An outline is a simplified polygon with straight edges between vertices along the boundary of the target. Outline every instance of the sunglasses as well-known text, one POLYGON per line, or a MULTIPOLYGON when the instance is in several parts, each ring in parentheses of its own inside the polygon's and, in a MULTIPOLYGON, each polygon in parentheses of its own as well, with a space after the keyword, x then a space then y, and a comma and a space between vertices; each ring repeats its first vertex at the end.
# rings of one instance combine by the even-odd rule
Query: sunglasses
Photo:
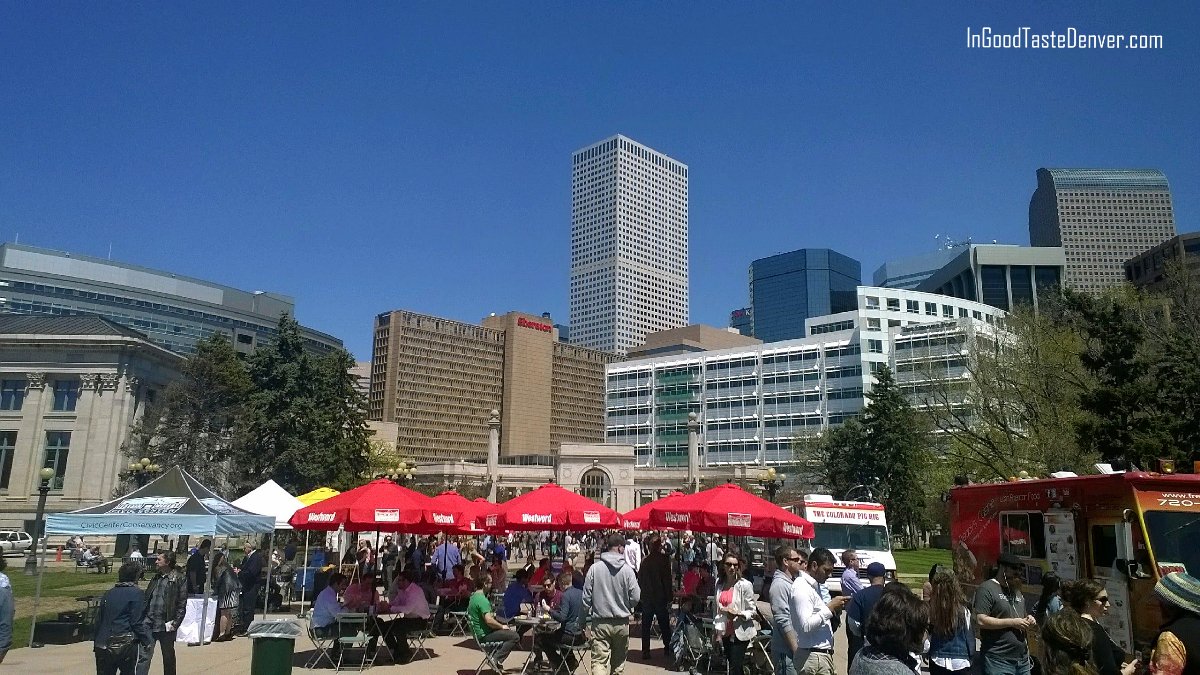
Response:
POLYGON ((804 559, 800 557, 790 557, 786 560, 793 562, 804 562, 804 559))
POLYGON ((725 561, 724 566, 729 567, 734 567, 738 566, 738 563, 734 562, 726 562, 725 561))
POLYGON ((1107 596, 1101 596, 1096 599, 1097 602, 1101 604, 1109 604, 1110 600, 1111 599, 1107 596))

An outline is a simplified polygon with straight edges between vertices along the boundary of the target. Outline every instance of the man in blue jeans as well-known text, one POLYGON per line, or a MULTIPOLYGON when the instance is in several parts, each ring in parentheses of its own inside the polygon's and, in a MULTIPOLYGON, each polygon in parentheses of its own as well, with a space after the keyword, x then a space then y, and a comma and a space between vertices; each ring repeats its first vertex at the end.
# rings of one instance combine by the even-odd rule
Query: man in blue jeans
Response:
POLYGON ((1022 592, 1024 563, 1014 555, 1007 553, 999 555, 996 576, 981 583, 974 596, 974 611, 977 624, 980 629, 982 668, 984 675, 1031 675, 1030 655, 1026 639, 1026 632, 1036 627, 1036 620, 1027 612, 1022 592))

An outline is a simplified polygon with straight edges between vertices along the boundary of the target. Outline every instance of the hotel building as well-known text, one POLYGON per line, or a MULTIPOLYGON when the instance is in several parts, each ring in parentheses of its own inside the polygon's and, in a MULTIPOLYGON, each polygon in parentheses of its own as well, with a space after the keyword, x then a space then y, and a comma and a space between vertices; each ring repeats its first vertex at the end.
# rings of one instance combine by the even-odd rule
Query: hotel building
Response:
POLYGON ((901 289, 857 287, 855 310, 807 319, 805 338, 702 352, 653 357, 610 364, 606 370, 606 441, 634 446, 637 467, 677 467, 687 463, 687 414, 696 412, 702 425, 700 444, 701 464, 707 467, 792 462, 795 438, 812 436, 858 415, 866 404, 865 393, 870 391, 873 372, 886 365, 894 370, 917 371, 917 360, 951 369, 963 365, 962 339, 954 355, 945 350, 917 352, 907 349, 901 362, 896 362, 896 341, 911 342, 909 335, 926 328, 958 336, 993 324, 1005 312, 976 301, 901 289))
POLYGON ((559 341, 551 317, 517 312, 488 316, 479 326, 398 309, 376 316, 370 378, 369 419, 397 424, 397 452, 416 461, 486 461, 490 411, 500 410, 499 461, 511 464, 552 462, 552 453, 565 443, 598 443, 604 436, 604 366, 616 358, 608 353, 559 341))
POLYGON ((641 343, 648 333, 687 325, 689 304, 688 277, 688 166, 619 134, 574 152, 572 159, 572 209, 570 303, 570 342, 574 344, 619 354, 641 343))

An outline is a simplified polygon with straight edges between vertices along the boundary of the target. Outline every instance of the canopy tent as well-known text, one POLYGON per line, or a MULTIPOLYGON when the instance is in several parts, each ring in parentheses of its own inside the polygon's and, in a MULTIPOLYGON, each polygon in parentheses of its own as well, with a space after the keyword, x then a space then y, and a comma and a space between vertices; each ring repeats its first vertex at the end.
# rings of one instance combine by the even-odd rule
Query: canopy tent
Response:
POLYGON ((233 505, 248 512, 273 516, 275 520, 275 529, 292 529, 288 521, 295 511, 306 506, 299 499, 293 496, 272 480, 268 481, 238 499, 232 502, 233 505))
POLYGON ((496 506, 484 516, 484 529, 490 531, 595 530, 621 527, 621 515, 614 510, 553 483, 548 483, 496 506))
MULTIPOLYGON (((47 516, 45 534, 75 534, 86 533, 90 535, 151 534, 175 535, 190 534, 206 535, 274 532, 275 517, 250 512, 233 505, 206 487, 176 465, 142 487, 124 496, 97 506, 47 516)), ((206 584, 200 620, 200 642, 203 643, 211 584, 206 584)), ((34 611, 35 623, 45 565, 43 560, 39 573, 34 611)), ((31 631, 30 644, 33 636, 37 632, 31 631)))
POLYGON ((132 534, 235 534, 273 531, 276 518, 241 509, 217 495, 176 465, 140 488, 124 496, 97 506, 47 516, 46 534, 96 534, 109 535, 132 534))
POLYGON ((700 532, 740 536, 751 536, 792 539, 812 539, 815 530, 809 521, 749 492, 734 484, 728 483, 697 493, 684 495, 670 500, 663 499, 650 504, 648 529, 668 528, 688 529, 700 532))
POLYGON ((450 529, 460 524, 463 510, 437 504, 431 498, 398 485, 387 479, 378 479, 361 486, 300 509, 293 514, 289 522, 296 529, 331 531, 341 529, 348 531, 401 531, 413 533, 431 533, 450 529))
POLYGON ((332 497, 337 496, 340 492, 331 488, 325 487, 318 487, 311 491, 296 497, 304 506, 308 506, 332 497))
MULTIPOLYGON (((684 492, 674 491, 664 497, 641 506, 622 515, 622 528, 628 530, 648 530, 650 509, 656 506, 661 507, 670 504, 670 500, 686 496, 684 492)), ((675 527, 659 526, 663 529, 687 529, 683 527, 675 527)))

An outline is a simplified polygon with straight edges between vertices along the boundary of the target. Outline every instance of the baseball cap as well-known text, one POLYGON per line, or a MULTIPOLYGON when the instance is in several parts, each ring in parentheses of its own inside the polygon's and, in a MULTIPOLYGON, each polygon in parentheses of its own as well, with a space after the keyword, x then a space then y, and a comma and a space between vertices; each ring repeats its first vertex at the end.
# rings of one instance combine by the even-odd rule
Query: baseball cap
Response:
POLYGON ((1016 556, 1010 553, 1003 553, 997 558, 997 563, 999 566, 1017 569, 1020 569, 1024 567, 1024 563, 1016 556))
POLYGON ((872 562, 867 566, 866 571, 869 578, 880 578, 886 576, 886 569, 883 563, 877 562, 872 562))

